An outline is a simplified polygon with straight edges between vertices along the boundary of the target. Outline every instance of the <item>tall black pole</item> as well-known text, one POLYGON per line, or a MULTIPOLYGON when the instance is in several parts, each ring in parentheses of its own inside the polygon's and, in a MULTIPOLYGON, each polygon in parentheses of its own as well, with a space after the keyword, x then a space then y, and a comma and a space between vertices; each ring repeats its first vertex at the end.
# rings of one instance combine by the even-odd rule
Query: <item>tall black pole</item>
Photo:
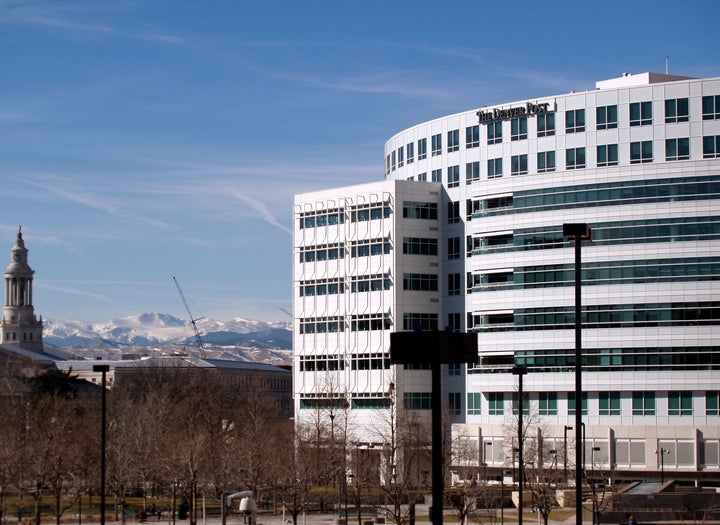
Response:
POLYGON ((568 458, 567 447, 567 431, 572 429, 573 427, 565 425, 564 428, 564 439, 563 443, 564 451, 563 478, 566 484, 568 482, 567 463, 568 458))
POLYGON ((582 525, 582 494, 583 472, 580 463, 583 457, 582 420, 582 347, 581 286, 581 248, 583 239, 590 240, 590 230, 586 224, 580 223, 563 224, 563 235, 574 240, 575 244, 574 278, 575 304, 574 326, 575 330, 575 424, 576 456, 575 483, 576 525, 582 525))
POLYGON ((101 472, 100 477, 100 524, 105 525, 105 500, 106 488, 105 484, 106 480, 106 397, 106 375, 109 369, 109 365, 93 365, 93 372, 100 372, 102 378, 101 382, 102 386, 101 397, 101 455, 100 468, 101 472))
POLYGON ((443 452, 442 437, 442 416, 441 383, 441 365, 438 361, 431 364, 432 371, 432 390, 431 394, 432 428, 432 513, 431 520, 434 525, 443 525, 443 509, 444 481, 442 459, 443 452))
POLYGON ((523 443, 524 439, 523 428, 523 410, 524 400, 523 377, 527 372, 527 367, 524 365, 517 365, 512 369, 512 373, 518 376, 518 430, 518 472, 519 476, 518 491, 519 500, 518 503, 518 525, 523 525, 523 512, 524 508, 523 496, 524 474, 523 443))

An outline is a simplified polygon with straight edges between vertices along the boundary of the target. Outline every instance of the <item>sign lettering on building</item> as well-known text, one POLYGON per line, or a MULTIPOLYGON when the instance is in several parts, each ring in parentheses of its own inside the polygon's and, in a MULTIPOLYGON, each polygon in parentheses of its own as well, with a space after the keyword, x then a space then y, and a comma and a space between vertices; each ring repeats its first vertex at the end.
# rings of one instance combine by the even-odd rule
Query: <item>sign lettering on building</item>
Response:
POLYGON ((476 113, 479 119, 479 123, 485 123, 511 119, 519 117, 551 113, 556 111, 556 105, 552 105, 548 102, 542 103, 534 103, 528 102, 525 105, 507 109, 501 109, 497 108, 485 111, 480 110, 476 113))

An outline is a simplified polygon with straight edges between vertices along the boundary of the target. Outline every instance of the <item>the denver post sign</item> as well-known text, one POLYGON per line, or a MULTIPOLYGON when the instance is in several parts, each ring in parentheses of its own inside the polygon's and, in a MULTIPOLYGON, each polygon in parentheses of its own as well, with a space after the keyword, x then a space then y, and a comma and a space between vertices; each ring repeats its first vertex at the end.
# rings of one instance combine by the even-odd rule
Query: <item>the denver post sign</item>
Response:
POLYGON ((552 104, 548 102, 538 103, 527 102, 524 106, 520 106, 507 109, 501 109, 497 108, 486 111, 480 110, 476 112, 480 124, 511 119, 514 118, 531 116, 556 112, 556 104, 552 104))

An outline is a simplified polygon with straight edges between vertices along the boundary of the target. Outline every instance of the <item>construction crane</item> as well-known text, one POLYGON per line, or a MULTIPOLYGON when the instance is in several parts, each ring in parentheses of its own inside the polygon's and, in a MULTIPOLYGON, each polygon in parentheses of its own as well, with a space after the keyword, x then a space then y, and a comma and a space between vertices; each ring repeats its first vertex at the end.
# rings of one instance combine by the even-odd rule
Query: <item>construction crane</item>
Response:
POLYGON ((292 319, 294 319, 293 314, 288 310, 282 307, 279 307, 279 311, 280 310, 287 315, 292 319))
POLYGON ((203 319, 203 317, 194 318, 191 311, 187 300, 177 279, 173 275, 173 280, 176 286, 178 291, 189 317, 194 331, 195 337, 196 342, 199 350, 200 355, 202 359, 206 359, 206 355, 201 337, 196 321, 203 319))

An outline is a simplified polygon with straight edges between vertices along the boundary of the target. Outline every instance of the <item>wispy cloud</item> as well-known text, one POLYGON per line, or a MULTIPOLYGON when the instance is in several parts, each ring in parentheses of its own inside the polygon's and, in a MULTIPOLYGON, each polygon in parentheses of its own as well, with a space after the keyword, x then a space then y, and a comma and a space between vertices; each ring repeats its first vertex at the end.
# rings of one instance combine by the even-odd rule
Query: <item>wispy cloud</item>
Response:
POLYGON ((258 200, 247 195, 234 188, 226 187, 225 190, 234 197, 246 203, 259 214, 261 218, 270 224, 292 235, 292 230, 280 223, 270 211, 266 205, 258 200))
POLYGON ((54 285, 47 281, 37 281, 35 285, 39 288, 68 294, 77 295, 89 298, 102 302, 109 303, 113 302, 111 298, 100 294, 90 292, 80 289, 54 285))
POLYGON ((132 211, 124 209, 115 204, 109 199, 84 189, 82 184, 55 176, 51 175, 43 178, 45 180, 23 180, 24 183, 52 194, 68 201, 78 204, 129 220, 148 224, 160 228, 171 230, 177 227, 164 221, 132 211))
POLYGON ((161 32, 149 32, 145 30, 127 29, 96 22, 90 20, 96 11, 91 4, 81 5, 57 2, 30 2, 6 1, 2 3, 3 15, 0 19, 0 23, 10 23, 42 26, 72 32, 74 37, 84 35, 153 41, 171 44, 179 44, 184 41, 179 37, 161 32))

